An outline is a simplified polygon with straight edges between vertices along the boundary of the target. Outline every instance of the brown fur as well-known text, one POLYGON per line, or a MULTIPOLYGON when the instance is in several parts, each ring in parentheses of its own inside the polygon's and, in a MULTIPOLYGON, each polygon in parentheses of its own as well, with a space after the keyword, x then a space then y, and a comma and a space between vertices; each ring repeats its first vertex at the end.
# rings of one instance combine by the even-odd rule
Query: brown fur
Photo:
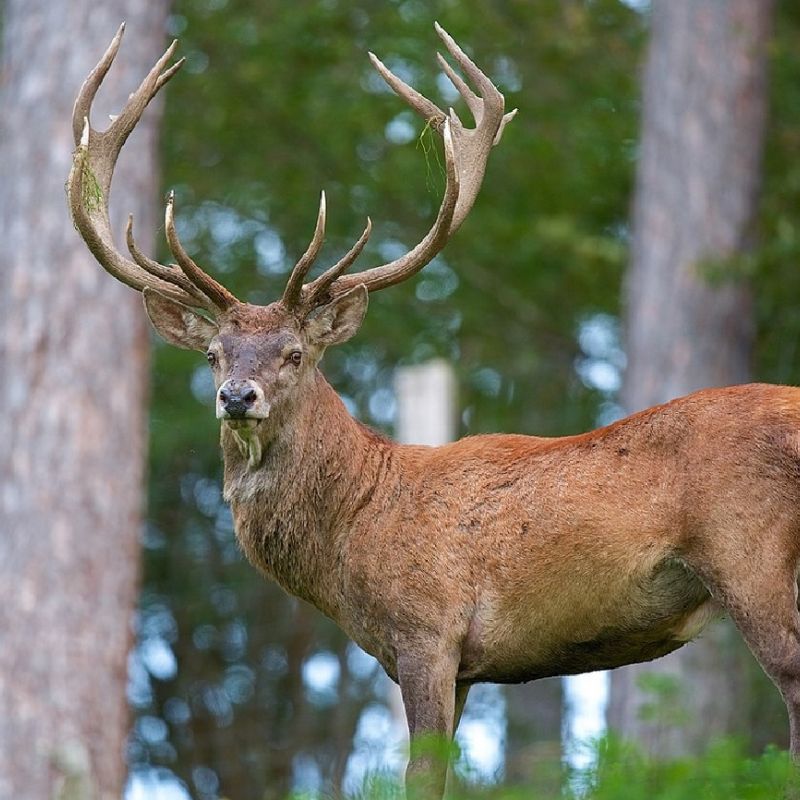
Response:
POLYGON ((268 445, 262 469, 249 471, 228 430, 223 429, 226 495, 232 506, 240 543, 252 562, 290 592, 310 601, 334 619, 397 680, 399 654, 410 641, 430 659, 458 653, 452 681, 513 681, 613 667, 664 655, 699 632, 703 609, 714 602, 726 606, 742 593, 742 577, 757 597, 777 576, 758 572, 759 565, 772 562, 779 539, 777 564, 787 576, 790 595, 800 548, 800 508, 796 432, 800 430, 800 390, 762 386, 709 390, 633 416, 600 431, 561 439, 493 435, 472 437, 441 448, 405 447, 380 438, 353 421, 319 373, 297 417, 268 445), (719 445, 712 450, 701 444, 711 438, 719 445))
MULTIPOLYGON (((657 658, 689 641, 719 610, 729 612, 758 659, 785 695, 792 723, 792 750, 798 755, 800 632, 795 586, 800 547, 800 389, 755 385, 705 390, 583 435, 554 439, 512 435, 475 436, 438 448, 396 445, 354 421, 315 366, 318 351, 292 389, 255 431, 263 445, 263 461, 254 468, 241 453, 235 431, 222 424, 226 498, 230 501, 240 542, 250 561, 289 592, 307 600, 333 619, 401 685, 413 736, 424 730, 452 734, 469 685, 481 681, 510 682, 603 669, 657 658)), ((275 372, 264 365, 250 379, 274 387, 275 372)), ((241 342, 260 335, 259 348, 279 334, 241 331, 241 342)), ((302 342, 305 332, 294 330, 289 337, 302 342)))

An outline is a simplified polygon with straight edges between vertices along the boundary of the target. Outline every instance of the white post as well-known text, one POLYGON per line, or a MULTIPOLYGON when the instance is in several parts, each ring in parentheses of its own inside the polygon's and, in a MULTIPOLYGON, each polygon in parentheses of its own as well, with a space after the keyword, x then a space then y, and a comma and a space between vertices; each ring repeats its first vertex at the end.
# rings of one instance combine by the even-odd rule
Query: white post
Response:
POLYGON ((397 441, 406 444, 442 445, 455 439, 455 415, 456 385, 454 372, 450 364, 443 360, 437 359, 421 365, 398 368, 395 378, 395 390, 398 406, 398 416, 396 430, 397 441))

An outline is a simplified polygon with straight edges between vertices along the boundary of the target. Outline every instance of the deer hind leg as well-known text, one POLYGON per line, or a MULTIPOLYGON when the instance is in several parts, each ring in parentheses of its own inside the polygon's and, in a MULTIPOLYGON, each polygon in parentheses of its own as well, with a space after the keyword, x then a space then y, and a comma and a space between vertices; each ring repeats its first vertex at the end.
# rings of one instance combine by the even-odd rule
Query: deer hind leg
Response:
POLYGON ((741 632, 746 642, 766 673, 779 689, 787 708, 790 727, 790 746, 793 759, 800 765, 800 615, 794 602, 791 607, 764 609, 762 614, 754 614, 746 609, 741 613, 731 612, 734 621, 741 632))
MULTIPOLYGON (((780 692, 787 708, 790 726, 791 753, 796 763, 800 764, 800 614, 798 607, 796 558, 787 556, 786 551, 776 546, 772 553, 736 553, 735 560, 728 554, 725 570, 698 570, 714 596, 729 614, 753 654, 780 692)), ((771 545, 777 545, 777 537, 769 536, 771 545)))

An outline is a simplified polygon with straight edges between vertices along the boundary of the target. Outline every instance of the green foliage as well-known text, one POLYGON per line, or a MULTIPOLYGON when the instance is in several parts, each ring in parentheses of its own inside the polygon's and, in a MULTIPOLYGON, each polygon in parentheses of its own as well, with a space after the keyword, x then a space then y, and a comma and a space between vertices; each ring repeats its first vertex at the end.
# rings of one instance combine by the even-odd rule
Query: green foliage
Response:
POLYGON ((641 706, 639 713, 643 719, 650 721, 658 721, 668 728, 684 726, 691 722, 691 715, 681 702, 684 691, 681 680, 678 676, 651 672, 642 672, 637 677, 637 684, 650 699, 641 706))
POLYGON ((797 88, 800 71, 800 54, 796 46, 797 32, 800 28, 800 6, 791 0, 778 0, 771 51, 771 72, 770 109, 764 165, 764 187, 759 228, 755 233, 756 247, 749 267, 754 278, 756 322, 758 327, 755 369, 760 378, 773 382, 800 384, 800 291, 800 164, 796 156, 800 149, 800 93, 797 88))
POLYGON ((648 761, 634 747, 606 738, 599 747, 597 764, 588 777, 586 800, 605 800, 646 798, 650 800, 695 800, 701 796, 704 800, 740 800, 773 799, 781 796, 794 771, 787 753, 769 749, 759 758, 747 757, 741 743, 734 741, 722 741, 711 746, 707 752, 696 758, 678 760, 668 763, 648 761))
POLYGON ((399 781, 397 777, 389 774, 376 773, 366 777, 361 787, 351 795, 352 800, 394 800, 406 800, 403 784, 399 781))
MULTIPOLYGON (((664 762, 649 761, 634 745, 624 743, 613 737, 605 737, 592 747, 592 768, 580 772, 562 767, 563 787, 557 794, 541 794, 525 786, 451 787, 448 800, 699 800, 773 800, 800 796, 797 770, 792 764, 788 753, 770 747, 759 757, 747 756, 742 744, 734 740, 723 740, 710 746, 707 752, 695 758, 664 762)), ((398 797, 398 783, 385 776, 370 776, 354 797, 360 800, 388 800, 398 797)))

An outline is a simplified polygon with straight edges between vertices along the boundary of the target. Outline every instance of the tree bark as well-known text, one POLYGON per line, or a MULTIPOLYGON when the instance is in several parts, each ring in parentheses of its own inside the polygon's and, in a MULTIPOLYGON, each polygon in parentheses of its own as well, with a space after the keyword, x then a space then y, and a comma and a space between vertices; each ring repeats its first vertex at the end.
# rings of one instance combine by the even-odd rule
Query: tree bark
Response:
MULTIPOLYGON (((72 0, 68 4, 43 0, 6 0, 3 10, 2 87, 0 94, 0 319, 4 328, 0 346, 0 442, 0 702, 0 796, 19 800, 63 797, 120 798, 126 775, 124 752, 129 720, 126 698, 126 661, 132 643, 134 611, 137 599, 146 441, 147 331, 138 296, 103 272, 74 231, 67 212, 64 189, 73 150, 70 112, 80 84, 105 50, 122 19, 129 23, 125 43, 97 103, 94 119, 97 128, 122 103, 161 52, 167 7, 165 0, 72 0)), ((135 212, 141 237, 156 228, 151 206, 157 191, 156 135, 158 115, 152 108, 126 147, 118 172, 116 204, 123 213, 135 212)))
MULTIPOLYGON (((654 0, 651 41, 644 79, 643 128, 633 211, 632 246, 626 290, 626 329, 628 364, 621 400, 629 413, 707 386, 749 381, 754 328, 749 282, 733 268, 735 258, 750 249, 754 236, 753 224, 759 191, 767 99, 766 53, 772 9, 770 0, 654 0)), ((746 653, 732 627, 717 625, 696 642, 660 661, 612 672, 608 724, 652 754, 667 757, 700 752, 712 737, 743 731, 746 653)))
POLYGON ((541 797, 557 796, 562 778, 561 767, 563 756, 561 740, 562 736, 564 701, 564 687, 562 678, 551 678, 523 684, 505 686, 507 719, 505 779, 508 784, 526 787, 541 797))

